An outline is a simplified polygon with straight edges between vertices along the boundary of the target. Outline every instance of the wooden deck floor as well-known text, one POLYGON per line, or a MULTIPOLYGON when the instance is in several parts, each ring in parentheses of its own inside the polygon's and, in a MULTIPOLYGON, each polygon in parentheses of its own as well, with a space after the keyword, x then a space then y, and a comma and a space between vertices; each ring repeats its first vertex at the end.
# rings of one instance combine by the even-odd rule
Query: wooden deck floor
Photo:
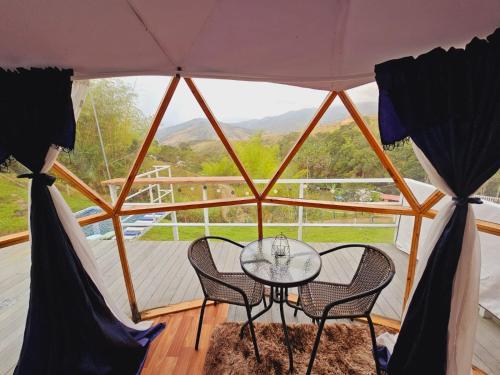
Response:
MULTIPOLYGON (((200 312, 199 308, 163 316, 155 319, 155 323, 162 322, 166 323, 166 330, 158 337, 153 342, 149 350, 142 373, 142 375, 173 374, 201 374, 209 346, 211 335, 216 325, 221 323, 227 320, 229 310, 228 305, 224 304, 207 306, 204 316, 204 322, 200 337, 199 350, 194 349, 196 338, 196 334, 198 318, 200 312)), ((475 369, 472 375, 484 375, 484 373, 475 369)), ((353 323, 366 325, 366 323, 358 322, 353 323)))
POLYGON ((171 314, 155 319, 156 322, 163 322, 167 325, 165 331, 152 343, 141 375, 176 374, 201 374, 204 364, 205 358, 209 345, 209 341, 213 330, 217 324, 223 323, 227 319, 228 305, 224 304, 219 304, 216 306, 207 306, 205 313, 204 322, 200 338, 199 349, 197 352, 194 348, 196 339, 196 333, 199 313, 201 309, 194 309, 179 313, 171 314))
MULTIPOLYGON (((202 297, 198 281, 187 259, 188 242, 127 241, 127 251, 139 308, 143 310, 202 297)), ((22 340, 28 300, 30 255, 28 244, 22 244, 0 250, 0 338, 0 374, 11 374, 17 359, 22 340)), ((129 309, 115 241, 95 241, 92 246, 105 282, 121 308, 129 314, 129 309)), ((397 272, 393 282, 386 288, 375 306, 374 313, 398 320, 401 311, 407 263, 407 255, 391 245, 380 245, 394 260, 397 272)), ((490 320, 480 319, 475 350, 474 364, 489 374, 500 374, 500 326, 490 320)), ((344 252, 340 254, 331 254, 323 259, 323 269, 319 279, 335 281, 346 281, 354 271, 360 252, 344 252)), ((239 270, 239 249, 222 243, 214 243, 212 250, 216 262, 223 271, 239 270)), ((237 321, 244 320, 244 312, 241 308, 229 307, 226 320, 237 321)), ((262 321, 279 321, 279 310, 273 310, 261 318, 262 321)), ((287 322, 296 322, 307 321, 301 313, 295 319, 290 309, 286 314, 287 322)), ((319 250, 326 249, 334 245, 320 243, 312 245, 319 250)))

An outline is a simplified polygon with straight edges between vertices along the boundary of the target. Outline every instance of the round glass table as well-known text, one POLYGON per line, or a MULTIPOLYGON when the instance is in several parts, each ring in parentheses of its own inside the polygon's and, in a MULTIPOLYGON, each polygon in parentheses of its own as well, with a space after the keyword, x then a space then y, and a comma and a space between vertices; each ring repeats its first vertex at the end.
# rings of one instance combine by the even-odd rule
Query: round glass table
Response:
MULTIPOLYGON (((320 273, 322 264, 320 256, 316 250, 304 242, 286 238, 265 238, 250 243, 244 247, 240 255, 240 261, 243 271, 251 278, 265 285, 270 286, 270 302, 266 308, 250 318, 253 321, 271 309, 274 301, 280 305, 280 312, 286 345, 288 350, 290 372, 293 372, 293 357, 291 345, 289 340, 283 308, 284 304, 288 304, 288 288, 303 285, 316 278, 320 273)), ((241 338, 248 321, 241 327, 240 334, 241 338)))
POLYGON ((289 247, 289 252, 281 256, 277 256, 273 255, 273 244, 276 238, 266 238, 249 243, 243 249, 240 256, 241 266, 244 272, 250 277, 266 285, 278 287, 293 287, 302 285, 316 278, 321 270, 321 258, 315 249, 301 241, 291 239, 287 239, 289 247))

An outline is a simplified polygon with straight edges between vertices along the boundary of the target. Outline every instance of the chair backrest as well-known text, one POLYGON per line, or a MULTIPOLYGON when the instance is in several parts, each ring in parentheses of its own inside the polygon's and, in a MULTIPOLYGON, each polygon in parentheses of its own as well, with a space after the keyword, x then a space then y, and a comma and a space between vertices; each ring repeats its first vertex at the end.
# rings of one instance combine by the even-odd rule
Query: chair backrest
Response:
POLYGON ((205 274, 217 278, 220 274, 216 266, 211 253, 209 243, 207 237, 203 237, 196 240, 189 246, 188 253, 188 258, 190 262, 195 269, 198 274, 205 274))
POLYGON ((390 283, 395 273, 395 268, 392 259, 381 250, 375 247, 367 245, 350 245, 353 247, 364 247, 364 251, 361 258, 357 269, 351 282, 351 288, 358 293, 373 290, 377 290, 374 296, 373 302, 381 291, 390 283))
POLYGON ((205 296, 209 297, 214 293, 217 287, 217 283, 207 277, 207 275, 215 279, 219 279, 220 274, 216 266, 211 253, 208 238, 203 237, 196 240, 189 246, 188 253, 188 258, 191 264, 194 268, 201 284, 205 296))
POLYGON ((350 304, 356 304, 358 309, 362 310, 366 313, 370 313, 380 293, 391 281, 395 273, 395 268, 392 259, 381 250, 372 246, 363 244, 346 244, 321 252, 320 255, 322 256, 341 249, 360 248, 364 249, 357 268, 349 285, 350 295, 354 296, 366 293, 368 294, 355 300, 350 304))
POLYGON ((194 268, 200 281, 205 296, 213 296, 222 285, 226 284, 222 279, 221 275, 216 266, 210 250, 209 239, 220 240, 230 243, 241 248, 243 247, 243 245, 222 237, 215 236, 201 237, 190 244, 188 251, 188 258, 191 264, 194 268))

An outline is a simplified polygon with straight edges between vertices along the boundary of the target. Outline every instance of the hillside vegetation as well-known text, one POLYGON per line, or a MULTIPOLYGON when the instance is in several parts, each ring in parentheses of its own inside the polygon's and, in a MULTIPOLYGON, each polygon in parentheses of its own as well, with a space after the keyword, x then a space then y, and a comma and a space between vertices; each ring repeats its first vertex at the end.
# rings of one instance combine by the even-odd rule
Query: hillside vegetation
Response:
MULTIPOLYGON (((149 126, 151 119, 144 115, 136 104, 137 97, 132 87, 119 80, 98 80, 92 82, 90 94, 94 101, 108 164, 107 168, 99 140, 91 99, 87 97, 78 121, 76 146, 73 152, 61 155, 59 159, 83 180, 110 201, 109 194, 102 180, 126 176, 149 126)), ((286 178, 344 178, 389 177, 354 122, 336 107, 314 131, 282 175, 286 178)), ((161 128, 161 136, 154 141, 141 168, 141 172, 149 170, 155 165, 172 165, 172 176, 238 176, 239 172, 220 141, 213 138, 205 120, 196 119, 168 130, 161 128)), ((240 159, 252 178, 261 179, 270 178, 296 141, 312 113, 310 108, 273 117, 224 125, 240 159), (292 121, 287 128, 286 120, 292 121)), ((16 180, 15 175, 23 169, 16 165, 9 171, 0 173, 0 235, 27 229, 27 196, 26 181, 16 180)), ((381 186, 358 184, 355 190, 338 185, 319 186, 306 190, 306 198, 330 200, 380 200, 380 193, 399 194, 392 183, 381 186)), ((387 153, 404 177, 426 181, 426 176, 416 158, 410 145, 407 144, 387 153)), ((255 221, 255 211, 240 207, 210 209, 210 221, 245 222, 255 221)), ((250 195, 246 184, 232 185, 209 186, 208 199, 250 195)), ((283 207, 266 207, 263 218, 267 222, 296 222, 296 210, 283 207)), ((175 189, 175 202, 201 200, 201 186, 188 187, 179 185, 175 189)), ((340 220, 329 210, 305 210, 307 220, 322 222, 340 220)), ((92 204, 68 187, 64 187, 63 192, 75 211, 92 204)), ((279 185, 270 194, 282 196, 298 197, 298 185, 279 185)), ((500 173, 483 187, 480 193, 494 196, 500 193, 500 173)), ((178 221, 202 221, 201 210, 178 212, 178 221)), ((364 119, 378 138, 377 117, 369 113, 364 119)), ((372 103, 361 106, 369 112, 374 108, 372 103)), ((378 223, 386 220, 379 216, 378 223)), ((148 235, 154 236, 154 230, 148 235)))
MULTIPOLYGON (((388 176, 352 119, 345 119, 318 126, 294 159, 285 173, 285 177, 309 177, 313 178, 332 177, 384 177, 388 176)), ((136 105, 136 95, 132 88, 119 80, 99 80, 92 83, 91 92, 97 112, 111 178, 126 176, 138 149, 147 131, 151 119, 145 116, 136 105)), ((173 166, 174 176, 213 175, 239 175, 238 171, 219 140, 200 139, 196 129, 191 129, 191 142, 183 142, 173 145, 166 145, 154 140, 140 171, 149 170, 153 165, 168 164, 173 166)), ((90 185, 104 195, 109 194, 101 182, 109 178, 96 130, 96 123, 91 102, 87 97, 78 121, 75 151, 61 156, 60 160, 90 185)), ((238 155, 253 178, 269 178, 288 152, 300 134, 298 130, 281 133, 272 132, 272 128, 264 131, 261 126, 257 130, 249 132, 247 140, 231 139, 238 155)), ((408 144, 390 152, 390 156, 404 176, 420 180, 426 177, 408 144)), ((376 116, 369 116, 365 118, 374 133, 378 134, 376 116)), ((247 127, 253 121, 242 122, 247 127)), ((264 120, 273 123, 271 117, 264 120)), ((300 130, 305 127, 305 120, 300 130)))

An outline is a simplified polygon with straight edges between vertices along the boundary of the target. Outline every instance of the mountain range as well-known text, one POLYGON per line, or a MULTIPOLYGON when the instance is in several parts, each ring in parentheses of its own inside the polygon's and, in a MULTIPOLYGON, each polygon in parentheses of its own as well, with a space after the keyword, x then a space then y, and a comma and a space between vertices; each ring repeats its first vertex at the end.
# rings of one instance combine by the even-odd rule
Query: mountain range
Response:
MULTIPOLYGON (((305 108, 300 110, 290 111, 279 115, 230 123, 221 122, 221 126, 229 139, 234 140, 243 140, 248 139, 254 133, 259 132, 270 134, 280 134, 299 131, 302 131, 314 115, 317 109, 313 108, 305 108)), ((177 145, 184 142, 194 143, 217 138, 216 135, 210 124, 206 118, 197 118, 175 125, 163 125, 157 130, 156 138, 159 143, 167 145, 177 145)), ((331 106, 320 121, 319 126, 335 123, 350 117, 349 113, 345 107, 339 104, 331 106)), ((376 102, 361 102, 356 104, 358 109, 365 116, 376 114, 378 109, 376 102)))

